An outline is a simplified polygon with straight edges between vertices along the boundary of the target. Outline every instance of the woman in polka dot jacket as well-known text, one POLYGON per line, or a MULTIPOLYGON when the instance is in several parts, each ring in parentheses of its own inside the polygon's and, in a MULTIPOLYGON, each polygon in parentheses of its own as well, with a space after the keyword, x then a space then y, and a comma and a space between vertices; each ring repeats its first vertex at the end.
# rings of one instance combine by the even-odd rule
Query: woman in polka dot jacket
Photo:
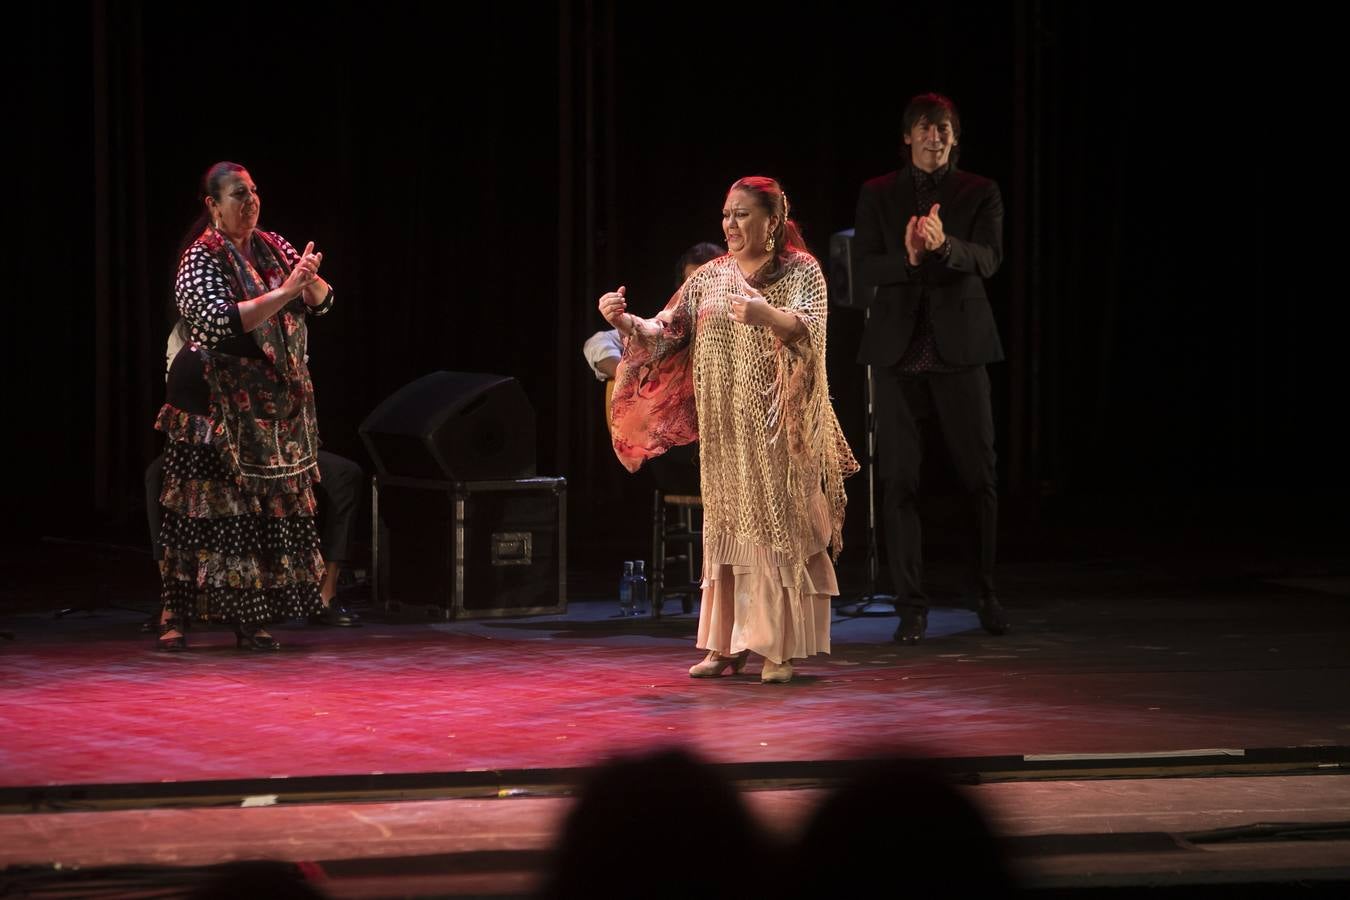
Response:
POLYGON ((279 643, 264 629, 268 623, 323 612, 320 584, 324 569, 314 517, 319 442, 312 385, 305 360, 306 320, 331 309, 333 290, 318 273, 324 256, 308 244, 301 253, 279 235, 257 229, 261 196, 244 166, 220 161, 206 172, 199 192, 204 209, 179 264, 174 293, 186 342, 170 367, 166 400, 154 425, 168 437, 164 465, 161 580, 163 607, 159 648, 184 650, 188 622, 194 618, 233 624, 239 648, 275 651, 279 643))

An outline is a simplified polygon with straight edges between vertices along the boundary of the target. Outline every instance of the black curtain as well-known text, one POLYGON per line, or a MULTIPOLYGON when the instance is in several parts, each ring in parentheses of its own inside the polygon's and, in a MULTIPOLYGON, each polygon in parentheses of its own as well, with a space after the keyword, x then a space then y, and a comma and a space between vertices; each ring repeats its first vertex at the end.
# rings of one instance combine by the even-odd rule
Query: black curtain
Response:
POLYGON ((129 491, 154 451, 153 434, 144 426, 162 392, 163 372, 143 364, 147 358, 163 357, 163 340, 152 326, 158 322, 150 301, 163 293, 149 282, 146 194, 144 47, 140 4, 123 0, 96 0, 92 4, 93 174, 90 204, 94 228, 92 296, 94 353, 93 498, 98 515, 120 521, 137 507, 138 494, 129 491))
MULTIPOLYGON (((1280 494, 1311 507, 1335 458, 1321 431, 1338 406, 1339 380, 1307 346, 1308 315, 1319 301, 1318 267, 1299 263, 1317 242, 1303 229, 1301 247, 1253 237, 1260 221, 1300 188, 1264 176, 1257 132, 1263 109, 1282 110, 1279 81, 1265 76, 1296 49, 1236 14, 1185 11, 1158 4, 1078 4, 1040 0, 915 8, 876 3, 837 3, 805 15, 665 8, 582 0, 535 8, 459 6, 447 22, 434 7, 403 4, 309 12, 247 2, 227 16, 198 4, 143 8, 127 0, 95 0, 79 8, 27 5, 14 14, 10 140, 23 219, 12 245, 17 262, 6 378, 12 386, 11 442, 26 458, 5 489, 23 511, 6 526, 30 535, 105 532, 140 542, 140 471, 159 446, 149 422, 160 401, 171 283, 181 236, 197 212, 196 183, 208 164, 225 158, 246 164, 263 190, 263 226, 323 249, 339 305, 313 328, 311 355, 325 445, 369 465, 355 428, 373 406, 404 383, 438 368, 518 376, 538 411, 540 471, 570 478, 574 558, 579 564, 638 556, 645 546, 650 484, 620 472, 606 445, 599 387, 581 361, 580 342, 603 324, 593 309, 597 293, 624 282, 637 312, 655 312, 670 294, 675 257, 696 240, 720 240, 718 214, 727 185, 740 174, 767 173, 783 180, 812 248, 823 257, 832 232, 851 226, 858 184, 898 164, 900 112, 910 94, 936 88, 963 108, 962 166, 999 180, 1008 204, 1007 263, 990 288, 1010 359, 993 370, 1003 485, 1027 516, 1067 498, 1152 496, 1163 509, 1186 506, 1198 495, 1280 494)), ((836 309, 830 321, 830 381, 847 433, 863 446, 858 313, 836 309)), ((850 553, 860 548, 861 481, 853 482, 850 553)))

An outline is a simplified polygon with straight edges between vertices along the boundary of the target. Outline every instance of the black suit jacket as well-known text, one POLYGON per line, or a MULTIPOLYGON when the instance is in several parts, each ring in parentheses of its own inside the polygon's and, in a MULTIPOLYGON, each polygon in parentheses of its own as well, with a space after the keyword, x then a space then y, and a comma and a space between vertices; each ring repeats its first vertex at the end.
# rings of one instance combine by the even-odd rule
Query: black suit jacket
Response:
POLYGON ((992 180, 953 168, 941 182, 938 193, 939 215, 953 249, 946 260, 926 260, 913 275, 906 267, 905 227, 910 217, 928 213, 917 209, 912 174, 907 168, 867 181, 860 190, 853 243, 855 282, 864 298, 871 294, 869 317, 860 348, 859 362, 882 366, 896 364, 911 341, 921 297, 927 295, 939 355, 944 362, 955 365, 977 365, 1000 361, 1005 357, 983 281, 997 272, 1002 260, 1003 206, 999 189, 992 180))

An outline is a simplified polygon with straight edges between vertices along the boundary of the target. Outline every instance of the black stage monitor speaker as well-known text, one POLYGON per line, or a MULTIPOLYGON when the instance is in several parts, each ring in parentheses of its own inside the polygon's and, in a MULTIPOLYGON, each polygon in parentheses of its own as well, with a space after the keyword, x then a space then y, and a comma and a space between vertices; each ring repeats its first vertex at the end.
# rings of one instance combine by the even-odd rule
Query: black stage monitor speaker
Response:
POLYGON ((376 407, 363 422, 358 431, 380 475, 457 482, 509 479, 536 474, 536 428, 534 411, 521 385, 512 377, 491 374, 437 371, 405 385, 376 407))
POLYGON ((853 248, 854 228, 834 233, 831 237, 829 244, 829 299, 835 306, 846 308, 864 308, 869 302, 876 288, 861 288, 856 284, 855 277, 857 271, 853 248))
POLYGON ((372 554, 376 603, 390 613, 411 613, 437 618, 554 614, 566 611, 566 481, 560 478, 526 478, 481 482, 436 483, 407 479, 376 477, 372 497, 374 524, 372 554))

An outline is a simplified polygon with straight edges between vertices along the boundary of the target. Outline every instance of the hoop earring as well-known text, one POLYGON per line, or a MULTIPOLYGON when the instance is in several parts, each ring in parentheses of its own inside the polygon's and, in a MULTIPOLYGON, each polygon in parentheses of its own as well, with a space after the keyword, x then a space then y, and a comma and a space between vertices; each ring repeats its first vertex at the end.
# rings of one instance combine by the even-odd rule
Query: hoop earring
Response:
POLYGON ((771 233, 767 239, 765 245, 765 251, 772 253, 775 247, 775 240, 771 233))

